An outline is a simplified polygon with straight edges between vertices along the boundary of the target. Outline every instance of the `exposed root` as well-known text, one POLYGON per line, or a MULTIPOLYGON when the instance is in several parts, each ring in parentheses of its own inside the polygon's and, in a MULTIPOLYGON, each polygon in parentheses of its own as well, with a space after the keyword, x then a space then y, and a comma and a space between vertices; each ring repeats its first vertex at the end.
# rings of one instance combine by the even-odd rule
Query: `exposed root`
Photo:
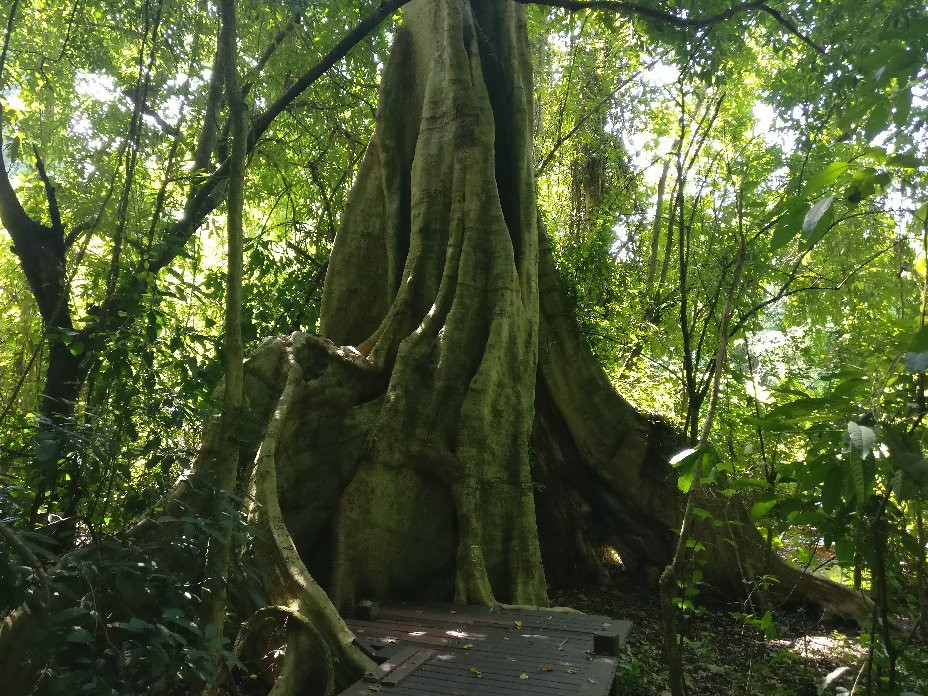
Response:
POLYGON ((778 579, 777 585, 772 589, 773 595, 785 602, 796 600, 810 602, 822 608, 826 618, 855 622, 862 626, 870 621, 873 609, 873 602, 862 593, 822 577, 811 574, 780 559, 774 559, 769 573, 778 579))
POLYGON ((320 696, 332 696, 335 692, 335 670, 330 649, 310 619, 287 607, 279 606, 267 606, 255 612, 243 626, 235 643, 235 654, 241 656, 260 624, 271 621, 280 616, 292 620, 287 622, 287 635, 283 663, 268 696, 294 696, 305 693, 307 684, 312 678, 317 686, 321 685, 320 696))
MULTIPOLYGON (((354 644, 354 637, 323 590, 309 573, 297 550, 282 515, 278 498, 276 467, 277 447, 281 432, 298 387, 304 383, 300 366, 293 357, 293 347, 291 347, 286 383, 257 454, 250 489, 250 516, 257 530, 255 542, 255 554, 259 564, 268 572, 269 584, 265 590, 271 602, 297 617, 305 624, 311 624, 321 641, 328 645, 340 673, 348 679, 371 668, 374 664, 354 644)), ((299 638, 301 645, 310 641, 299 638)))

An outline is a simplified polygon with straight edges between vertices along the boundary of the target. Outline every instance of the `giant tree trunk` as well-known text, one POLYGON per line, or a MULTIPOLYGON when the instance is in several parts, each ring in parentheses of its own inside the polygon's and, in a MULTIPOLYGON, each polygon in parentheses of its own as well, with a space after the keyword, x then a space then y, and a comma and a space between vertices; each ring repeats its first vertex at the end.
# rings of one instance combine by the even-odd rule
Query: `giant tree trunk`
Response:
MULTIPOLYGON (((639 414, 617 394, 585 344, 570 314, 536 210, 530 148, 532 107, 529 51, 521 6, 507 0, 417 0, 409 5, 384 76, 376 130, 352 193, 331 258, 323 298, 321 338, 300 335, 268 341, 249 363, 251 402, 259 413, 270 414, 293 365, 301 372, 277 446, 276 465, 280 506, 296 547, 311 573, 325 582, 336 604, 346 610, 359 598, 423 596, 473 602, 545 603, 547 583, 596 578, 602 571, 593 548, 612 544, 633 573, 663 568, 670 559, 682 507, 667 457, 682 444, 664 424, 639 414)), ((838 614, 859 615, 864 603, 776 563, 767 568, 762 541, 739 503, 704 501, 723 524, 699 529, 708 551, 707 581, 724 594, 742 596, 744 575, 768 573, 781 576, 783 593, 811 594, 838 614)))

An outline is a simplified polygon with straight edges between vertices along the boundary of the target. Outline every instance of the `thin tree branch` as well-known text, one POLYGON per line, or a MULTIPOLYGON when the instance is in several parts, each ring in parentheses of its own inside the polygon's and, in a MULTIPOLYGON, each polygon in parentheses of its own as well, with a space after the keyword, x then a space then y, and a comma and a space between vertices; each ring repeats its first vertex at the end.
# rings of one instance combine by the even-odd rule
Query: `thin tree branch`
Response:
POLYGON ((798 28, 792 21, 777 10, 763 3, 758 9, 770 15, 782 26, 790 33, 794 35, 804 43, 820 54, 825 55, 826 51, 823 47, 801 32, 798 28))
POLYGON ((13 0, 7 20, 7 24, 4 37, 4 41, 2 51, 0 51, 0 86, 2 86, 2 79, 5 66, 5 62, 13 29, 15 18, 15 14, 18 8, 19 0, 13 0))
POLYGON ((767 13, 777 21, 782 27, 821 54, 825 53, 824 49, 802 33, 794 23, 778 11, 768 6, 764 0, 755 0, 738 4, 718 13, 705 16, 685 17, 658 9, 642 3, 617 0, 515 0, 521 4, 534 4, 565 9, 569 11, 577 11, 585 9, 595 9, 615 12, 628 16, 641 16, 662 21, 683 28, 706 28, 728 20, 740 14, 756 10, 767 13))
POLYGON ((249 72, 250 73, 242 88, 243 97, 246 96, 276 51, 284 41, 302 21, 303 17, 303 10, 296 10, 289 21, 284 27, 280 29, 259 59, 257 63, 249 72))
POLYGON ((347 34, 315 65, 299 77, 289 89, 261 114, 257 118, 252 127, 249 139, 249 147, 253 147, 277 116, 282 112, 302 93, 364 38, 387 17, 409 2, 411 0, 388 0, 381 3, 376 10, 360 21, 351 32, 347 34))
POLYGON ((765 5, 765 0, 754 0, 737 4, 721 12, 712 15, 691 17, 683 17, 654 7, 643 3, 618 0, 515 0, 523 4, 535 4, 575 11, 586 9, 594 9, 610 11, 629 16, 642 16, 666 22, 684 28, 703 28, 726 21, 742 13, 759 9, 765 5))
POLYGON ((617 93, 640 75, 644 71, 654 66, 661 58, 657 58, 628 77, 617 85, 577 120, 573 127, 565 134, 559 136, 549 152, 535 169, 535 177, 540 176, 549 165, 560 148, 574 135, 579 131, 588 120, 598 113, 600 109, 615 97, 617 93))
POLYGON ((33 150, 36 162, 37 171, 45 189, 51 219, 53 227, 59 229, 63 229, 60 213, 54 186, 48 176, 37 146, 33 145, 33 150))
MULTIPOLYGON (((281 113, 303 92, 377 27, 382 20, 409 2, 411 0, 391 0, 380 4, 376 10, 366 17, 311 68, 304 73, 293 85, 253 122, 248 139, 248 150, 250 154, 276 117, 281 113)), ((229 173, 229 163, 226 159, 207 177, 191 190, 182 218, 170 227, 163 242, 153 258, 144 260, 144 265, 149 271, 156 272, 165 267, 180 251, 183 246, 209 213, 219 206, 223 198, 223 185, 229 173)))

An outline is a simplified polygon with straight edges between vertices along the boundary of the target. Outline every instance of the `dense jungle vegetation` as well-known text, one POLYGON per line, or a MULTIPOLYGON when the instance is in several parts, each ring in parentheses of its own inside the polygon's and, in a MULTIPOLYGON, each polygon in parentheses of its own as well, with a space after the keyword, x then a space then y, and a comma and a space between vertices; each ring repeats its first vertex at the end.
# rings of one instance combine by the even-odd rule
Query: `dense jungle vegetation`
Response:
POLYGON ((625 693, 928 693, 928 383, 928 8, 918 1, 550 0, 262 0, 4 0, 0 12, 0 610, 0 680, 15 694, 335 693, 367 668, 340 616, 362 599, 413 598, 544 606, 555 601, 632 616, 642 626, 618 670, 625 693), (811 631, 844 648, 817 662, 796 647, 811 631))

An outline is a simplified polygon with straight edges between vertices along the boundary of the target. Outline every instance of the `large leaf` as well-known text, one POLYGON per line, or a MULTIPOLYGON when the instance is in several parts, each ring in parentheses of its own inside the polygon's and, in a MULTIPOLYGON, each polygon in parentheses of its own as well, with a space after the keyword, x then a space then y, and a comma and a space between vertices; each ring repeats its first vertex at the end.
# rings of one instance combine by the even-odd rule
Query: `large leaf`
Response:
POLYGON ((835 544, 835 549, 837 560, 840 566, 845 567, 853 566, 855 550, 855 544, 853 539, 843 538, 837 540, 835 544))
POLYGON ((821 227, 826 226, 831 223, 826 214, 830 211, 835 198, 833 195, 820 200, 814 204, 805 216, 802 225, 802 232, 807 238, 822 233, 821 227))
POLYGON ((765 517, 777 504, 778 500, 775 496, 768 496, 753 505, 750 512, 751 517, 754 522, 758 521, 765 517))
POLYGON ((814 193, 831 184, 848 171, 850 167, 850 163, 843 161, 837 161, 830 164, 807 183, 806 190, 807 193, 814 193))
POLYGON ((878 102, 869 115, 864 127, 864 137, 869 142, 876 138, 888 125, 891 115, 891 104, 886 100, 878 102))
POLYGON ((856 449, 861 453, 861 456, 864 460, 871 453, 875 445, 876 439, 875 432, 869 427, 860 425, 853 421, 849 421, 847 427, 848 434, 852 447, 856 449))
POLYGON ((894 110, 893 121, 898 126, 903 126, 907 123, 911 112, 912 100, 913 95, 911 89, 905 89, 900 92, 894 100, 894 110))
POLYGON ((801 231, 803 220, 809 211, 809 207, 804 203, 800 201, 796 201, 790 205, 781 217, 774 230, 771 239, 771 250, 775 251, 781 248, 791 241, 801 231))
POLYGON ((697 448, 689 448, 679 452, 669 460, 670 465, 674 467, 680 467, 690 462, 692 458, 701 451, 697 448))

